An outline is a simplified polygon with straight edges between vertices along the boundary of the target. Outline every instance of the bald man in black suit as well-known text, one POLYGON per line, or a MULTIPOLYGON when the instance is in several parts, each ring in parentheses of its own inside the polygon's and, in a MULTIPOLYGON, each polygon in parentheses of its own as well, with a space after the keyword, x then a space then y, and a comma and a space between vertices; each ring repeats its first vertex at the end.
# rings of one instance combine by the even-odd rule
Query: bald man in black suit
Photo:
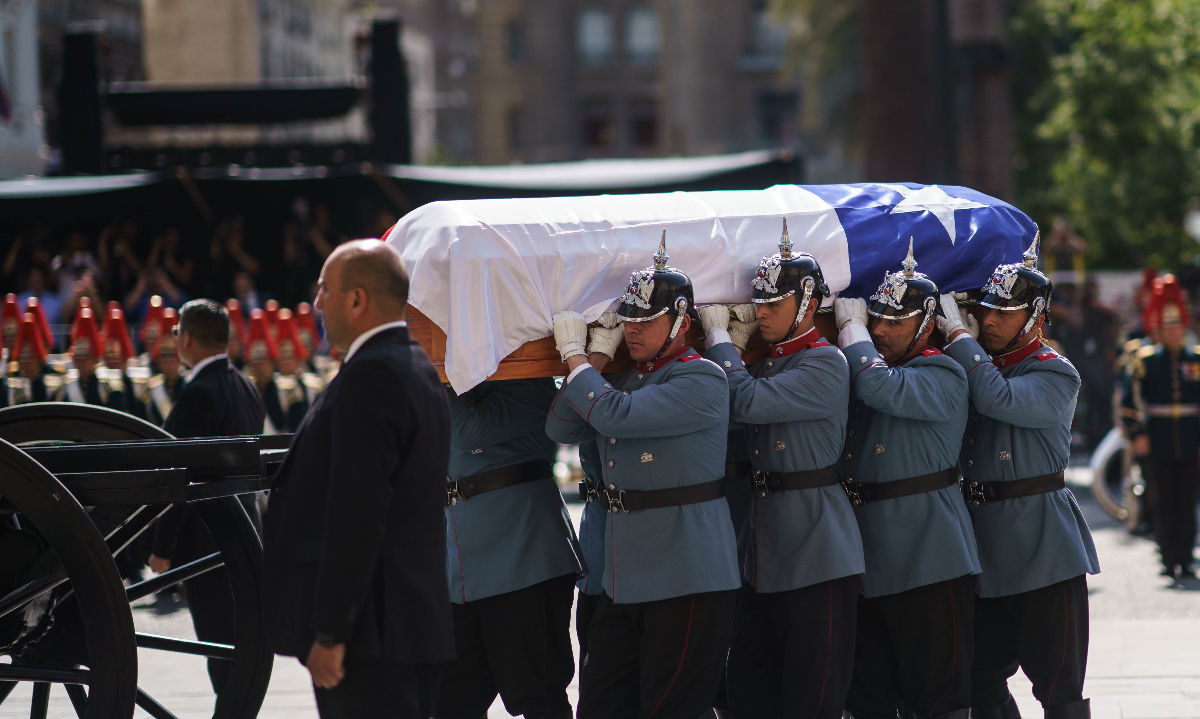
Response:
POLYGON ((310 671, 321 717, 407 717, 426 719, 432 714, 441 669, 454 655, 454 638, 445 572, 444 507, 449 448, 449 408, 439 378, 420 346, 409 336, 404 319, 409 281, 398 253, 377 239, 341 244, 326 260, 319 281, 315 306, 323 311, 328 341, 346 352, 341 368, 300 425, 273 484, 265 524, 265 582, 275 652, 298 657, 310 671))

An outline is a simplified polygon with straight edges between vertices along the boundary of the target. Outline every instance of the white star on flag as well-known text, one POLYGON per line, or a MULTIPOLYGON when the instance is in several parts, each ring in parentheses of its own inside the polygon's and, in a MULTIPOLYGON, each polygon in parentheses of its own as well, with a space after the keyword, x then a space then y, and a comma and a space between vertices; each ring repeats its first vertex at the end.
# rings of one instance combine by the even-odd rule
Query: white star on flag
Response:
POLYGON ((893 207, 891 213, 929 212, 943 225, 953 246, 956 239, 954 214, 956 210, 985 207, 983 204, 973 201, 948 195, 939 185, 928 185, 915 190, 901 185, 883 185, 902 195, 904 199, 893 207))

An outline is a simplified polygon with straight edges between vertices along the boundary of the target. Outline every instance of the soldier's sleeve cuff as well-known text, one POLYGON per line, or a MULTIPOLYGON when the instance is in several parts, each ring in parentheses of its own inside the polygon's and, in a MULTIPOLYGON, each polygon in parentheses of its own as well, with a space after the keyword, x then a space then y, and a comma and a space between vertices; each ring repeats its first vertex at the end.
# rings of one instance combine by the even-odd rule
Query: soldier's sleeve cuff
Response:
POLYGON ((567 384, 579 374, 591 366, 589 363, 585 363, 580 365, 575 368, 568 374, 564 380, 564 384, 567 384))

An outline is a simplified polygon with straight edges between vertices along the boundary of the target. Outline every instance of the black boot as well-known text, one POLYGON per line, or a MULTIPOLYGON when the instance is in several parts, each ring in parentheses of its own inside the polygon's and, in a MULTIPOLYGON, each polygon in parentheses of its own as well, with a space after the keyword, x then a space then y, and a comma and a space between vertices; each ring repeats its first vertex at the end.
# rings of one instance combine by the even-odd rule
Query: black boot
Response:
POLYGON ((1046 719, 1090 719, 1090 699, 1083 699, 1076 701, 1051 707, 1046 707, 1044 715, 1046 719))
POLYGON ((984 708, 972 707, 971 712, 972 719, 1022 719, 1019 710, 1014 698, 1010 694, 1002 704, 984 708))

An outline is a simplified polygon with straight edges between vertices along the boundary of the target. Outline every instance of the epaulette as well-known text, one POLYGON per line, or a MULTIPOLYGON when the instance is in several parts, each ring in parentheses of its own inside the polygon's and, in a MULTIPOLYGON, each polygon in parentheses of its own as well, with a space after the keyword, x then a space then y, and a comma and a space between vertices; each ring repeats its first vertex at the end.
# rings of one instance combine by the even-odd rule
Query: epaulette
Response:
POLYGON ((1055 358, 1062 358, 1062 355, 1050 348, 1046 348, 1045 350, 1034 355, 1038 360, 1043 362, 1055 358))
POLYGON ((126 371, 127 376, 135 383, 147 381, 151 376, 150 368, 139 366, 131 366, 126 371))
POLYGON ((920 353, 924 356, 934 356, 944 354, 936 348, 932 347, 927 347, 920 353))
POLYGON ((832 346, 829 342, 822 338, 812 342, 807 345, 808 348, 814 348, 832 346))
POLYGON ((1148 358, 1154 355, 1158 350, 1157 345, 1148 345, 1136 350, 1135 356, 1140 359, 1148 358))

